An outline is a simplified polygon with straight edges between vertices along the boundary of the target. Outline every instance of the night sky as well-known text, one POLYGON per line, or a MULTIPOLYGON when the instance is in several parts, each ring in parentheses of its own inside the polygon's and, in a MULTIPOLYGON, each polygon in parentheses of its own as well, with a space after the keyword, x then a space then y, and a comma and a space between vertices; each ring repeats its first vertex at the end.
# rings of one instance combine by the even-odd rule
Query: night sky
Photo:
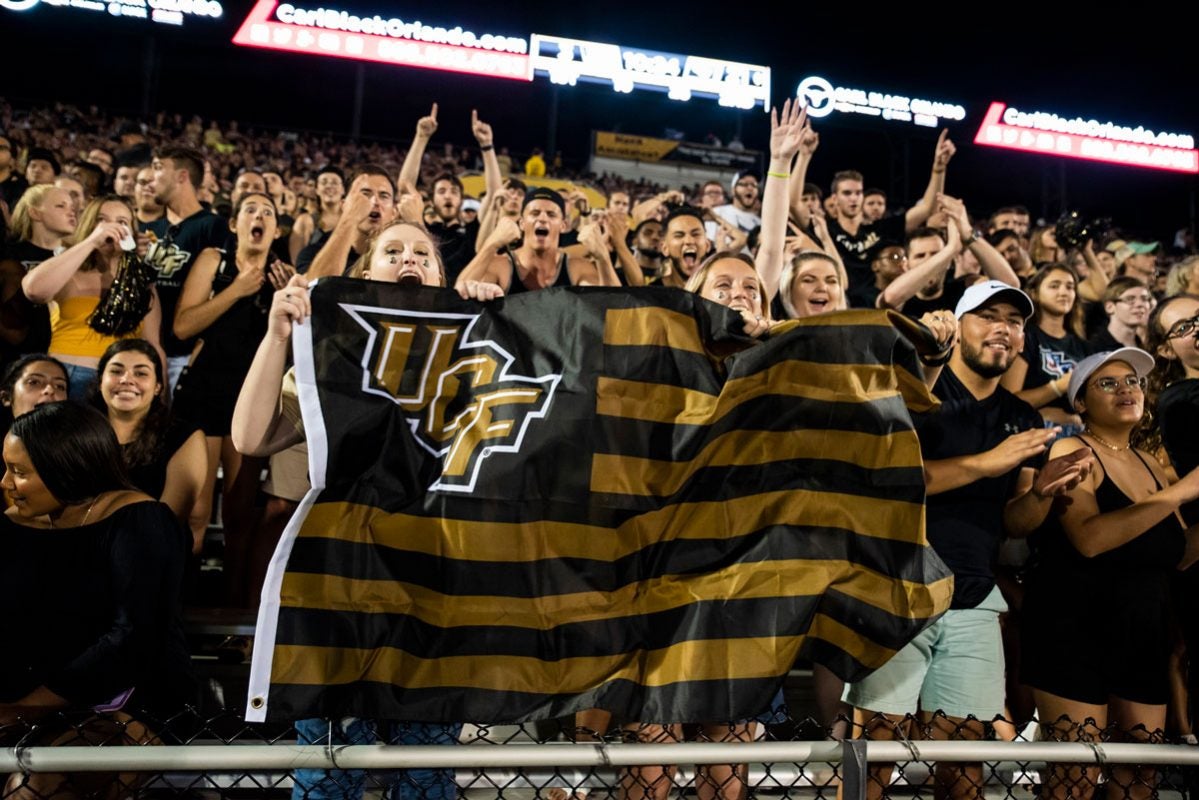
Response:
MULTIPOLYGON (((770 65, 775 104, 792 95, 801 77, 818 73, 836 84, 959 103, 967 108, 967 119, 949 128, 960 149, 950 171, 948 190, 962 195, 978 215, 1006 203, 1024 203, 1036 214, 1055 216, 1062 203, 1090 214, 1112 215, 1134 234, 1164 238, 1191 222, 1199 180, 1196 176, 1056 159, 976 147, 970 144, 989 101, 999 100, 1025 108, 1180 133, 1199 134, 1199 99, 1192 66, 1191 26, 1156 19, 1106 19, 1072 9, 1039 9, 1035 20, 1012 6, 996 7, 992 18, 983 4, 905 7, 918 10, 886 18, 846 2, 831 5, 838 12, 805 10, 797 3, 788 14, 767 13, 765 3, 730 3, 741 15, 711 13, 707 4, 555 3, 408 3, 338 0, 324 4, 354 13, 394 15, 438 25, 525 37, 536 32, 770 65)), ((146 46, 152 37, 155 68, 150 107, 282 128, 350 132, 356 62, 233 47, 229 42, 252 3, 228 0, 221 21, 189 19, 182 29, 42 6, 22 14, 0 9, 0 43, 10 70, 2 93, 19 104, 64 101, 99 104, 135 115, 142 105, 146 46)), ((540 79, 531 84, 367 63, 363 136, 406 141, 432 100, 441 103, 441 140, 470 144, 469 113, 473 106, 494 126, 498 143, 519 152, 548 144, 552 87, 540 79)), ((586 159, 592 129, 659 135, 668 127, 682 130, 695 142, 711 132, 726 141, 739 127, 746 146, 764 148, 769 134, 766 114, 725 109, 706 99, 681 104, 655 93, 616 94, 605 88, 584 86, 558 90, 556 143, 569 161, 586 159)), ((809 177, 824 185, 837 169, 856 168, 898 201, 913 200, 923 189, 936 130, 834 114, 816 124, 823 138, 809 177)), ((294 3, 310 9, 322 6, 316 1, 294 3)))

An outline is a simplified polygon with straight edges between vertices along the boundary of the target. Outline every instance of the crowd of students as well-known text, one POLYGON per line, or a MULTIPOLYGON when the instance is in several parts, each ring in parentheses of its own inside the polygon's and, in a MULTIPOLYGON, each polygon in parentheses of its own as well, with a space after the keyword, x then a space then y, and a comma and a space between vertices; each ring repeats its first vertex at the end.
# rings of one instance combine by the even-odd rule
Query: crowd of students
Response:
MULTIPOLYGON (((996 716, 1026 723, 1036 710, 1047 737, 1091 740, 1112 724, 1132 739, 1195 741, 1187 696, 1199 697, 1187 653, 1199 653, 1191 527, 1199 522, 1199 438, 1191 421, 1199 399, 1199 257, 1118 234, 1059 242, 1055 225, 1034 226, 1019 204, 976 215, 945 188, 956 145, 943 134, 934 149, 924 195, 908 210, 895 209, 854 170, 836 171, 827 194, 806 178, 821 143, 801 109, 789 102, 772 117, 767 169, 683 189, 611 183, 600 208, 575 189, 556 191, 506 172, 490 125, 472 113, 474 147, 427 150, 440 125, 437 105, 417 120, 408 150, 254 135, 163 115, 147 127, 63 108, 5 115, 9 129, 0 135, 0 205, 8 234, 0 259, 0 400, 14 419, 4 447, 7 504, 4 570, 24 575, 4 592, 59 564, 49 529, 87 533, 111 566, 110 580, 95 588, 97 615, 76 625, 72 647, 55 647, 0 680, 0 724, 38 709, 102 705, 142 676, 147 658, 169 663, 179 652, 168 582, 181 586, 184 554, 146 544, 142 522, 179 529, 193 553, 204 547, 219 467, 229 605, 252 607, 274 542, 307 488, 303 427, 287 367, 291 326, 308 315, 308 282, 331 275, 450 288, 476 301, 564 286, 672 286, 740 311, 745 335, 767 337, 774 322, 853 308, 887 309, 916 318, 932 331, 942 350, 921 359, 940 410, 916 421, 926 466, 928 539, 956 577, 952 610, 878 672, 849 688, 819 666, 815 676, 821 721, 841 737, 851 716, 865 735, 980 738, 996 716), (123 574, 146 547, 154 559, 176 558, 151 588, 123 574), (38 440, 57 423, 90 443, 66 459, 38 440), (487 188, 479 198, 466 198, 460 172, 477 162, 487 188), (87 663, 102 680, 67 680, 87 663), (58 123, 74 114, 75 143, 58 123), (104 471, 111 480, 82 481, 89 471, 104 471), (112 134, 119 145, 89 147, 112 134)), ((981 765, 945 765, 937 777, 952 796, 981 796, 981 765)), ((744 770, 731 764, 704 770, 703 796, 742 797, 744 770)), ((631 770, 622 784, 626 797, 664 797, 671 770, 631 770)), ((1054 796, 1087 795, 1095 774, 1060 768, 1046 780, 1054 796)), ((398 741, 453 739, 455 726, 409 726, 392 731, 398 741)), ((1130 795, 1149 796, 1154 774, 1128 769, 1111 775, 1130 795)), ((297 780, 300 793, 354 794, 319 773, 297 780)), ((715 720, 700 735, 732 741, 747 737, 751 725, 715 720)), ((603 733, 612 721, 597 709, 580 714, 579 727, 603 733)), ((426 796, 447 779, 434 771, 409 784, 426 796)), ((301 720, 300 736, 318 742, 328 726, 301 720)), ((145 699, 161 707, 169 681, 145 699)), ((642 738, 661 738, 663 730, 637 726, 642 738)))

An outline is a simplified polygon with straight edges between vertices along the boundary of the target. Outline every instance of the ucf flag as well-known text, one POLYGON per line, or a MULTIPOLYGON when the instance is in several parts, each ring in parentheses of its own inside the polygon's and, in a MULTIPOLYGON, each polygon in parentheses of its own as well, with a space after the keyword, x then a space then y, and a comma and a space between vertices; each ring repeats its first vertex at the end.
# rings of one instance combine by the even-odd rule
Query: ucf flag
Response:
POLYGON ((295 363, 313 485, 279 543, 263 590, 246 718, 359 717, 416 721, 510 722, 558 716, 589 707, 607 708, 626 720, 687 722, 742 719, 764 710, 797 656, 818 661, 850 681, 876 668, 948 608, 953 579, 925 541, 923 468, 909 410, 928 410, 935 402, 921 383, 915 350, 885 312, 850 312, 791 323, 760 344, 743 337, 739 314, 676 289, 551 289, 482 304, 464 301, 450 291, 335 278, 321 280, 312 291, 313 316, 295 332, 295 363))

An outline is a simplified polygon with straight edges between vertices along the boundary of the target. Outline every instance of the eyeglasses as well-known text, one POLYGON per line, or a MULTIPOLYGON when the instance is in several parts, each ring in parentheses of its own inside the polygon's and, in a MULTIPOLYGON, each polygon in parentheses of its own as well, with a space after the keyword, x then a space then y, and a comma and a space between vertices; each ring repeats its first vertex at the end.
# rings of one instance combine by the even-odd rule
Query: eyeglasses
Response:
POLYGON ((1187 336, 1194 332, 1199 325, 1199 316, 1181 320, 1174 325, 1166 335, 1166 339, 1182 338, 1187 336))
POLYGON ((1119 298, 1115 302, 1123 304, 1132 305, 1139 304, 1150 305, 1154 304, 1155 300, 1153 296, 1149 294, 1141 294, 1143 295, 1128 296, 1119 298))
POLYGON ((886 259, 895 262, 907 261, 908 257, 906 253, 891 253, 877 257, 880 259, 886 259))
POLYGON ((1138 389, 1143 391, 1147 384, 1147 378, 1134 375, 1128 375, 1123 378, 1107 377, 1100 378, 1096 380, 1091 384, 1106 393, 1114 393, 1122 385, 1131 389, 1138 389))

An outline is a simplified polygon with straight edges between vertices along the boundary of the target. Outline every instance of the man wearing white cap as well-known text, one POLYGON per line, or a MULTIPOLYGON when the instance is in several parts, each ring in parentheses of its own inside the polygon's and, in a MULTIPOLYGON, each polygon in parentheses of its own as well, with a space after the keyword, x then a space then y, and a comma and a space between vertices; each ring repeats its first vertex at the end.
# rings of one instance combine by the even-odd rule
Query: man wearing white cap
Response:
MULTIPOLYGON (((1047 463, 1038 473, 1032 466, 1058 432, 1045 427, 1037 411, 1000 386, 1000 379, 1023 347, 1025 321, 1033 314, 1033 303, 1021 290, 993 279, 967 288, 954 313, 959 323, 958 342, 934 388, 942 408, 917 421, 926 475, 928 539, 956 578, 951 610, 869 677, 848 687, 846 698, 855 708, 855 720, 871 739, 890 739, 920 735, 903 719, 920 708, 931 738, 983 738, 983 723, 1003 714, 1005 669, 998 615, 1007 608, 995 582, 993 568, 1003 534, 1026 536, 1046 517, 1053 497, 1074 487, 1090 470, 1090 455, 1082 452, 1047 463)), ((982 798, 982 764, 944 764, 937 765, 938 797, 982 798)), ((890 765, 877 767, 869 788, 871 798, 879 796, 889 779, 890 765)))

